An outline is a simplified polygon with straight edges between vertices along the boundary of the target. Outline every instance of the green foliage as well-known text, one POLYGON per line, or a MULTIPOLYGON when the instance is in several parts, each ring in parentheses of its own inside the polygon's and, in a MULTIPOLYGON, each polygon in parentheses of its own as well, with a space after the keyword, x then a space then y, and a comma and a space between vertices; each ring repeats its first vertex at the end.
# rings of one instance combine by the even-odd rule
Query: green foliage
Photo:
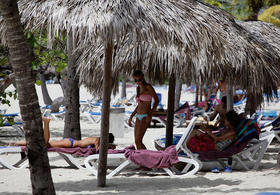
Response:
POLYGON ((251 18, 253 14, 254 11, 258 10, 258 11, 262 9, 267 8, 274 5, 280 4, 280 0, 205 0, 206 3, 225 9, 227 11, 237 18, 239 20, 247 20, 251 18), (252 9, 252 4, 261 6, 259 8, 255 8, 255 10, 252 9))
POLYGON ((14 123, 14 117, 5 117, 5 120, 3 116, 3 115, 0 114, 0 127, 4 126, 4 123, 10 123, 8 124, 13 125, 14 123))
POLYGON ((27 41, 30 45, 33 51, 33 57, 32 66, 33 70, 35 70, 39 68, 39 66, 47 67, 48 66, 54 66, 57 72, 62 72, 60 71, 64 70, 67 65, 67 56, 64 51, 65 50, 64 45, 65 47, 64 41, 62 38, 56 37, 56 44, 54 44, 53 49, 48 49, 47 46, 47 37, 46 33, 42 33, 40 34, 36 33, 26 32, 26 35, 27 41))
POLYGON ((6 105, 11 106, 10 104, 10 100, 8 99, 9 97, 14 99, 15 101, 17 98, 17 91, 15 90, 16 91, 12 91, 0 93, 0 102, 3 106, 3 104, 8 104, 6 105))
POLYGON ((258 16, 258 20, 265 21, 263 22, 268 22, 278 26, 280 26, 280 5, 275 5, 277 6, 273 6, 265 10, 258 16))

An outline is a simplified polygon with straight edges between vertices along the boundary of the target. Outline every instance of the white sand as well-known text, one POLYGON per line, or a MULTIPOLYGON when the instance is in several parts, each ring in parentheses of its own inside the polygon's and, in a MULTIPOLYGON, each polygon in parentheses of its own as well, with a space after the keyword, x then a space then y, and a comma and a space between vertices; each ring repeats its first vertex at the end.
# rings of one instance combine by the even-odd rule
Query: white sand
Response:
MULTIPOLYGON (((151 174, 131 172, 132 167, 122 173, 114 178, 107 181, 107 188, 98 188, 96 179, 89 171, 73 169, 69 168, 64 160, 54 153, 49 153, 52 175, 57 194, 114 194, 118 193, 123 194, 227 194, 255 194, 259 192, 280 192, 279 179, 279 170, 274 169, 276 162, 275 158, 276 152, 266 153, 259 171, 250 171, 234 170, 233 173, 222 173, 215 174, 208 171, 214 165, 210 164, 206 165, 199 173, 194 176, 186 178, 171 178, 165 175, 152 173, 151 174)), ((29 169, 16 170, 12 170, 5 169, 0 166, 0 195, 5 194, 31 194, 30 174, 29 169)), ((165 128, 149 128, 144 138, 145 145, 150 149, 154 149, 152 140, 156 137, 165 133, 165 128)), ((83 137, 100 134, 99 125, 90 124, 89 121, 82 120, 81 125, 82 133, 83 137)), ((60 139, 63 134, 64 121, 51 121, 51 139, 60 139)), ((124 138, 116 138, 115 142, 118 144, 118 148, 122 148, 133 143, 133 129, 126 128, 124 138)), ((62 93, 58 85, 48 85, 51 98, 60 97, 62 93)), ((0 156, 10 162, 14 162, 21 157, 17 154, 9 154, 8 156, 4 155, 0 156)), ((163 87, 157 87, 155 91, 163 93, 163 104, 166 105, 167 95, 167 90, 163 87)), ((91 95, 83 88, 81 88, 81 100, 92 99, 91 95)), ((8 108, 8 113, 19 112, 17 101, 12 101, 12 107, 8 108)), ((184 94, 182 100, 192 100, 194 96, 193 94, 184 94)), ((39 87, 37 87, 40 105, 43 105, 41 93, 39 87)), ((128 97, 132 96, 135 91, 135 88, 128 88, 128 97)), ((7 142, 10 138, 0 137, 0 142, 7 142)), ((280 108, 279 104, 275 105, 269 105, 274 109, 280 108)), ((173 132, 181 132, 185 128, 177 128, 173 132)), ((79 158, 82 164, 83 158, 79 158)), ((279 147, 274 145, 272 148, 279 147)))

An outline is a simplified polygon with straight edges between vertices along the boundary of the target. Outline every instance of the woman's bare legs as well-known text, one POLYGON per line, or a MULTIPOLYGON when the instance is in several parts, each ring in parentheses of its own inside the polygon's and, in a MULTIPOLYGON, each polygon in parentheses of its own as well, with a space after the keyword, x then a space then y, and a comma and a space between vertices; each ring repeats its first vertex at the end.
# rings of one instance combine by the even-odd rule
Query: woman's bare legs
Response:
MULTIPOLYGON (((51 119, 46 117, 42 117, 43 124, 44 136, 44 138, 47 145, 48 143, 50 138, 50 134, 49 125, 51 119)), ((9 145, 10 146, 14 145, 19 146, 26 146, 26 141, 19 141, 15 142, 10 142, 9 145)))
POLYGON ((143 138, 145 134, 148 127, 148 125, 146 121, 146 118, 144 118, 141 120, 140 121, 137 117, 134 130, 135 142, 137 150, 138 149, 146 149, 145 145, 143 143, 143 138))
POLYGON ((50 137, 50 133, 49 124, 51 119, 46 117, 42 117, 43 124, 44 136, 44 137, 46 144, 49 142, 50 137))

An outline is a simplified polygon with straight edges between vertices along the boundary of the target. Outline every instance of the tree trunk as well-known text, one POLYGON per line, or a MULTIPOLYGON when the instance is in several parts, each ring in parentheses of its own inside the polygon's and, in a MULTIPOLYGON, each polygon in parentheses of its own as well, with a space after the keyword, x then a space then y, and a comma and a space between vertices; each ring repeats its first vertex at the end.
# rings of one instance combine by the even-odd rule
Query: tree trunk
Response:
POLYGON ((126 97, 126 75, 124 74, 122 74, 122 86, 121 95, 121 99, 125 99, 126 97))
POLYGON ((63 95, 66 99, 66 90, 67 86, 66 88, 67 84, 67 80, 63 78, 61 78, 59 82, 60 85, 63 93, 63 95))
POLYGON ((65 117, 64 134, 64 138, 72 138, 78 140, 82 139, 81 138, 80 121, 80 113, 79 106, 80 108, 79 97, 79 88, 78 84, 79 80, 77 75, 76 77, 76 57, 73 53, 73 44, 74 46, 72 34, 70 31, 67 35, 67 47, 68 57, 67 78, 66 95, 65 99, 66 113, 65 117))
POLYGON ((174 113, 174 106, 175 100, 174 96, 175 92, 175 85, 176 81, 175 76, 173 73, 169 79, 168 99, 167 119, 166 130, 166 148, 171 145, 172 145, 173 137, 173 131, 174 113))
POLYGON ((47 194, 45 195, 55 194, 54 186, 53 185, 47 153, 47 149, 44 138, 41 115, 38 99, 34 85, 35 81, 32 75, 31 52, 26 42, 21 23, 17 4, 17 0, 8 0, 4 1, 0 1, 0 11, 5 23, 7 36, 8 45, 11 57, 11 61, 15 75, 15 78, 17 87, 20 110, 23 122, 23 126, 27 143, 27 150, 30 169, 31 176, 32 190, 33 194, 47 194))
POLYGON ((203 96, 203 84, 201 84, 200 87, 200 99, 199 97, 200 102, 202 102, 203 96))
POLYGON ((258 14, 261 9, 264 5, 264 1, 262 0, 249 0, 248 2, 250 10, 251 8, 252 13, 250 17, 249 16, 249 20, 253 21, 257 21, 258 19, 258 14))
POLYGON ((231 83, 232 82, 227 82, 227 86, 226 90, 227 96, 227 111, 229 111, 233 110, 233 87, 231 83))
POLYGON ((198 104, 199 88, 199 84, 197 82, 196 85, 196 92, 195 96, 196 94, 195 99, 195 106, 199 105, 198 104))
POLYGON ((41 88, 43 99, 45 105, 51 105, 52 103, 52 99, 50 98, 46 84, 45 77, 44 73, 39 73, 39 75, 41 83, 41 88))
POLYGON ((175 100, 174 107, 175 109, 173 110, 177 110, 178 109, 180 105, 178 104, 180 104, 180 100, 182 87, 182 80, 180 79, 176 79, 175 94, 175 100))
POLYGON ((113 47, 112 40, 108 40, 108 41, 105 47, 105 54, 103 78, 103 87, 102 108, 101 126, 100 147, 98 169, 98 173, 97 182, 99 187, 105 187, 106 185, 107 160, 108 141, 109 137, 109 127, 110 105, 111 94, 112 82, 112 61, 113 47))

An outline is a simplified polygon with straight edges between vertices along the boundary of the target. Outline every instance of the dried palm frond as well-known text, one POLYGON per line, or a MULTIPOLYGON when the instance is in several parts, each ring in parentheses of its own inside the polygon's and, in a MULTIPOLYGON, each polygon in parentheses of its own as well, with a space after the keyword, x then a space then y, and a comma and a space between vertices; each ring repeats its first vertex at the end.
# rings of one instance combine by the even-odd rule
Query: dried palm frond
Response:
MULTIPOLYGON (((161 81, 173 74, 189 82, 194 80, 203 82, 220 78, 233 81, 235 85, 239 84, 244 89, 255 88, 255 93, 266 93, 271 96, 273 90, 276 90, 280 78, 279 61, 279 54, 269 44, 265 44, 258 38, 236 23, 231 15, 221 9, 213 7, 200 1, 186 0, 114 0, 108 1, 102 0, 18 0, 22 21, 26 29, 33 30, 48 29, 50 40, 53 35, 72 31, 74 41, 78 42, 77 47, 83 53, 79 61, 79 73, 82 81, 90 90, 100 94, 101 92, 103 55, 104 43, 108 37, 113 38, 115 47, 114 52, 113 78, 115 82, 121 72, 128 74, 139 68, 147 72, 152 79, 161 81)), ((0 24, 1 37, 5 39, 5 35, 0 24)))

